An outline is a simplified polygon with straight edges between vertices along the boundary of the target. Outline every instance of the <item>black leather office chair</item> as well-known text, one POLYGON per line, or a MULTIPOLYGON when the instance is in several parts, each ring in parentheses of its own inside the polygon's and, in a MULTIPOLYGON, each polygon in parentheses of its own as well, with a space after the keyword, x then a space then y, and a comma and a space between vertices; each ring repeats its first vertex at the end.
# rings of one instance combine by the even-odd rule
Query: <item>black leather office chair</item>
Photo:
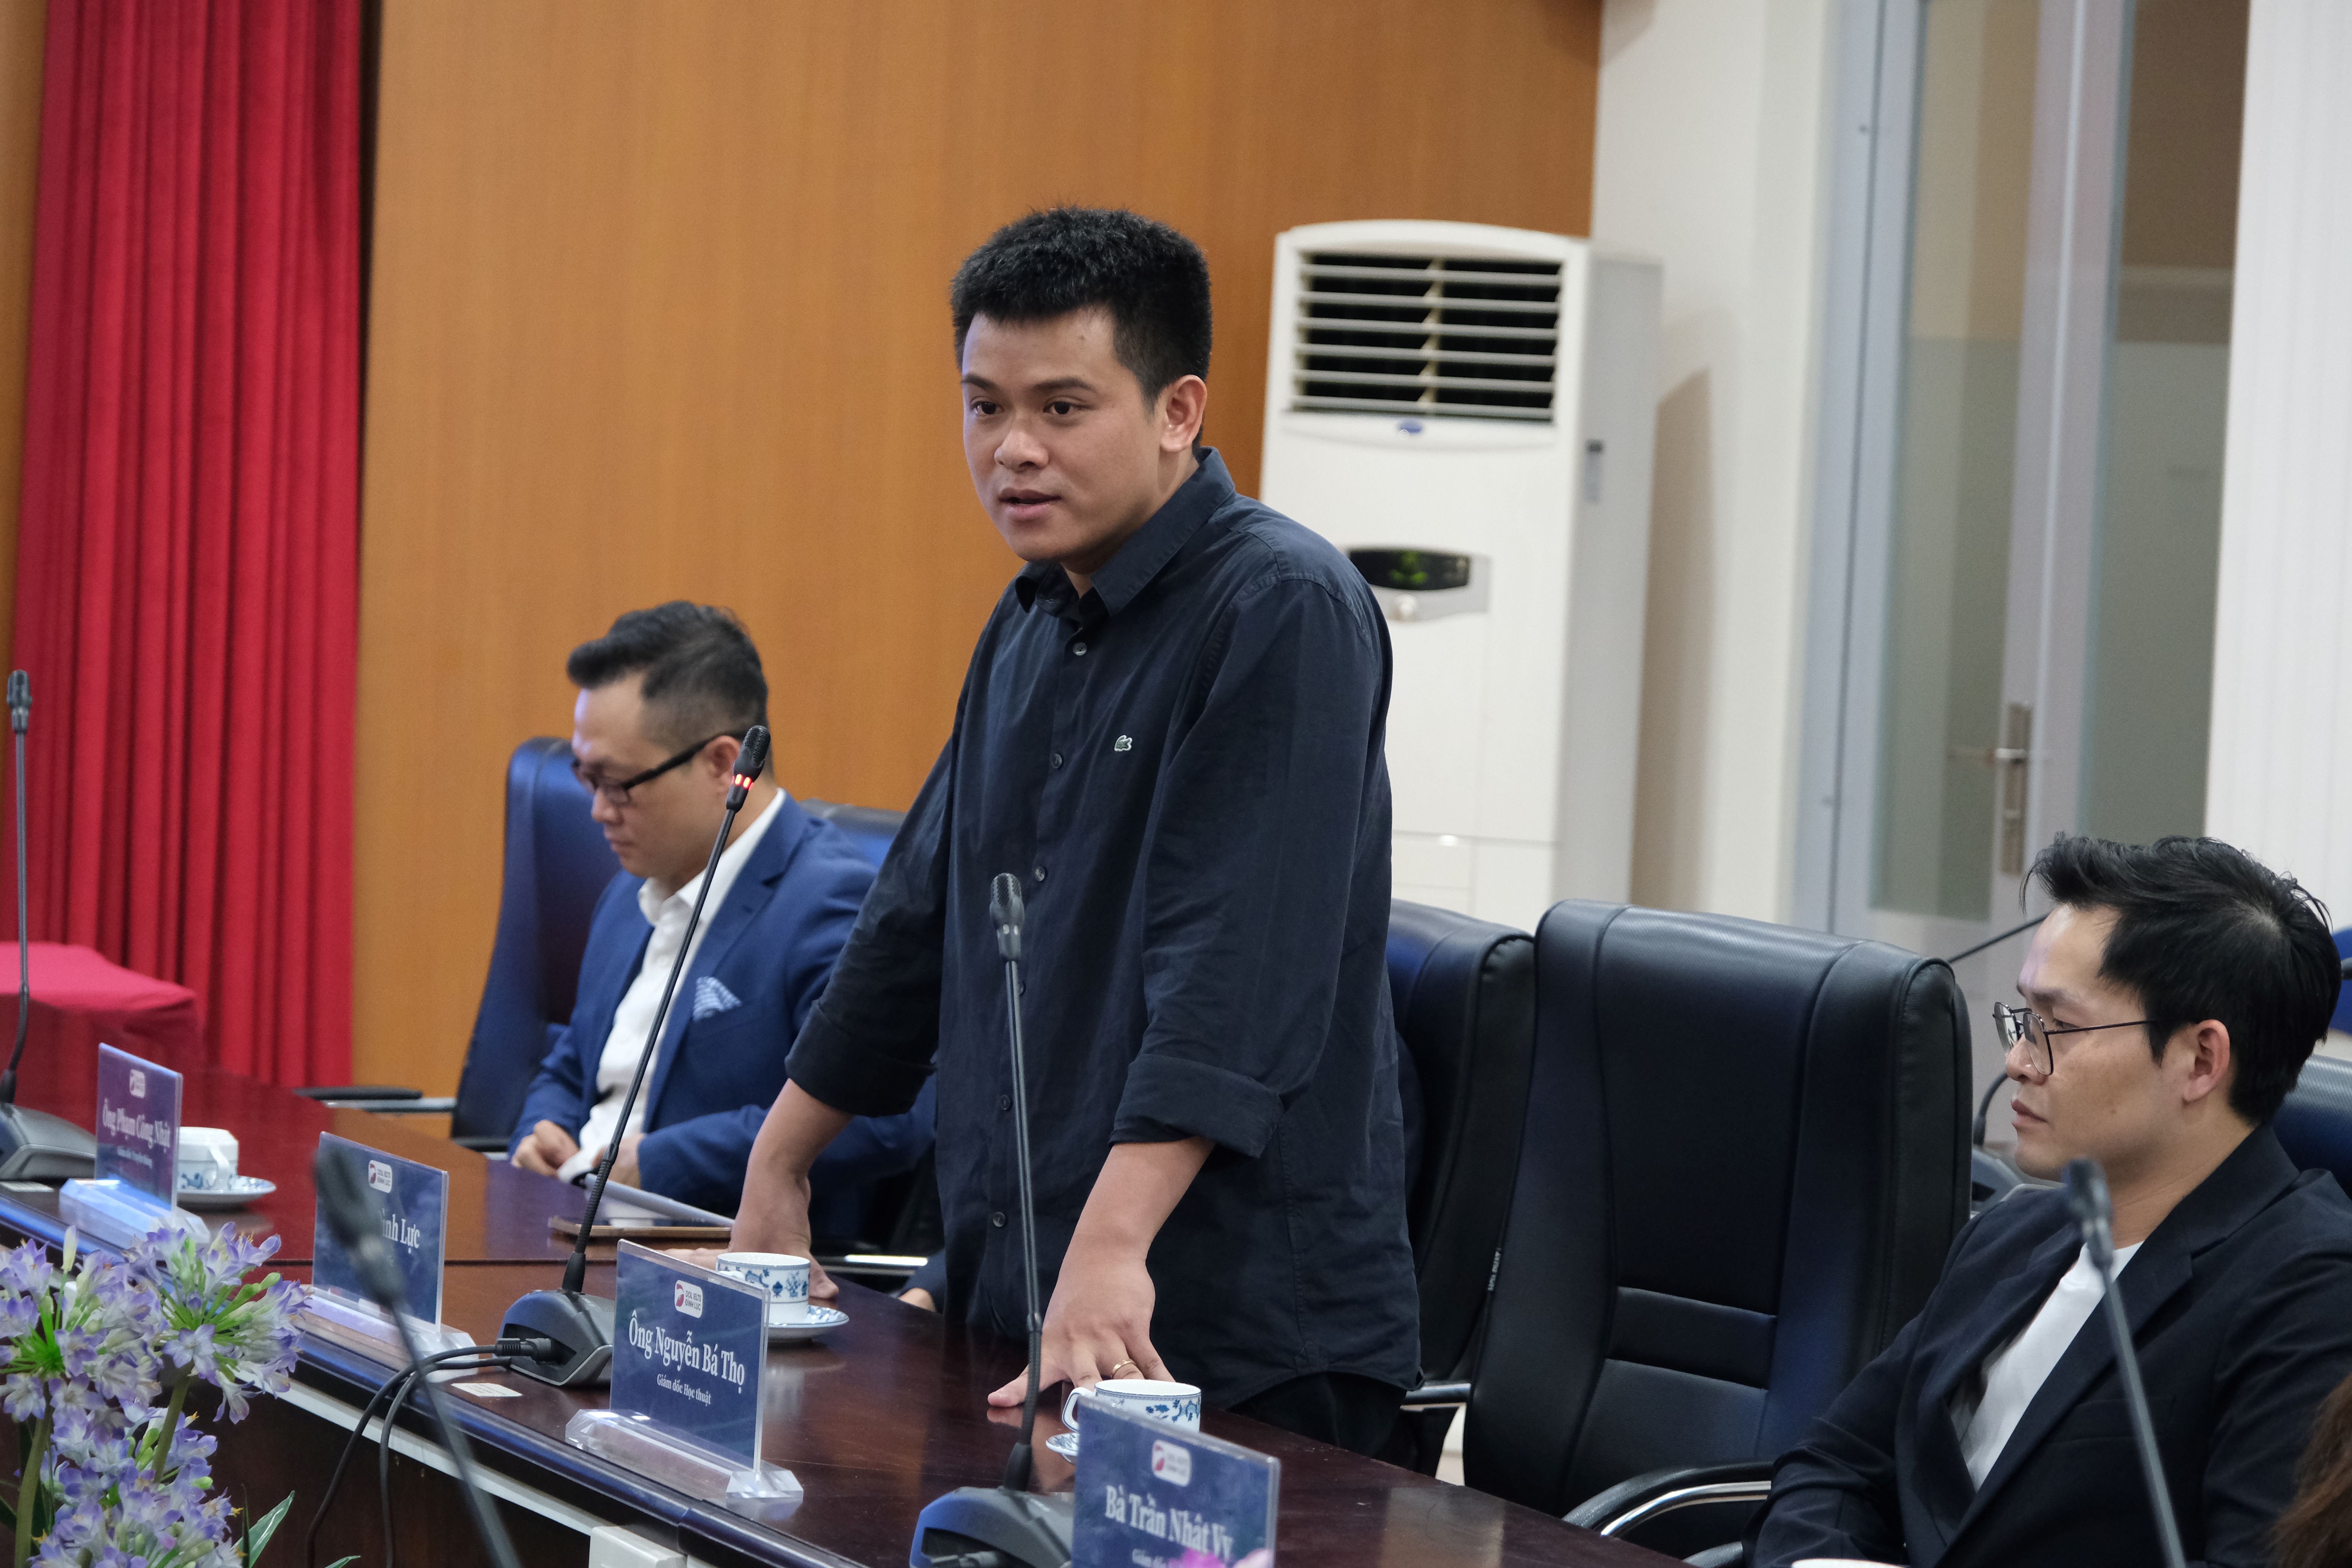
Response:
POLYGON ((1435 1404, 1450 1391, 1456 1405, 1466 1391, 1517 1158, 1533 1045, 1534 942, 1525 931, 1412 902, 1394 901, 1386 954, 1395 1016, 1405 1049, 1400 1075, 1410 1134, 1417 1128, 1418 1155, 1408 1196, 1408 1225, 1419 1285, 1424 1408, 1406 1412, 1383 1458, 1434 1475, 1454 1405, 1435 1404))
POLYGON ((2286 1152, 2300 1169, 2327 1169, 2352 1195, 2352 1062, 2315 1055, 2304 1064, 2298 1081, 2274 1119, 2273 1128, 2286 1152))
POLYGON ((575 998, 579 970, 598 896, 621 868, 590 814, 589 794, 572 771, 569 743, 562 738, 538 737, 523 742, 510 756, 506 777, 504 849, 499 910, 486 980, 456 1097, 442 1100, 397 1086, 337 1086, 299 1091, 331 1103, 359 1104, 383 1114, 449 1112, 452 1140, 477 1151, 506 1148, 531 1079, 549 1046, 551 1031, 569 1020, 575 998))
POLYGON ((795 802, 811 816, 821 817, 845 833, 878 868, 904 820, 904 812, 833 803, 813 799, 800 799, 795 802))
POLYGON ((1465 1477, 1473 1487, 1674 1552, 1734 1541, 1769 1480, 1769 1465, 1924 1303, 1968 1204, 1969 1039, 1962 995, 1948 965, 1887 946, 1739 920, 1570 900, 1549 912, 1537 937, 1535 1053, 1519 1168, 1467 1416, 1465 1477), (1718 1507, 1677 1513, 1682 1504, 1712 1499, 1718 1507))

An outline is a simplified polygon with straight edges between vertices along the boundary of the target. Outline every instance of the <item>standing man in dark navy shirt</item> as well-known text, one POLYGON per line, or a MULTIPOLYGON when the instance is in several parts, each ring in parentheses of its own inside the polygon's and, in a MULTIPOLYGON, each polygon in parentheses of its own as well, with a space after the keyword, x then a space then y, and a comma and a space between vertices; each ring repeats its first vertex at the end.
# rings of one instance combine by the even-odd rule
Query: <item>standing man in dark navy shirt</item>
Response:
MULTIPOLYGON (((1237 492, 1217 453, 1199 446, 1211 340, 1210 280, 1200 251, 1174 230, 1128 213, 1064 208, 1010 224, 965 262, 951 289, 967 458, 982 507, 1025 567, 999 602, 974 650, 949 741, 889 855, 755 1144, 735 1246, 805 1253, 807 1170, 851 1117, 902 1111, 938 1072, 938 1168, 948 1237, 947 1310, 972 1324, 1016 1336, 1024 1321, 1003 975, 987 910, 992 877, 1014 870, 1024 882, 1025 1013, 1039 1247, 1046 1290, 1043 1383, 1139 1375, 1199 1383, 1207 1401, 1365 1452, 1380 1446, 1417 1370, 1417 1310, 1404 1216, 1397 1047, 1383 964, 1390 898, 1391 803, 1382 750, 1391 652, 1378 605, 1346 559, 1308 531, 1237 492)), ((1024 1380, 1013 1379, 991 1402, 1017 1405, 1024 1380)))

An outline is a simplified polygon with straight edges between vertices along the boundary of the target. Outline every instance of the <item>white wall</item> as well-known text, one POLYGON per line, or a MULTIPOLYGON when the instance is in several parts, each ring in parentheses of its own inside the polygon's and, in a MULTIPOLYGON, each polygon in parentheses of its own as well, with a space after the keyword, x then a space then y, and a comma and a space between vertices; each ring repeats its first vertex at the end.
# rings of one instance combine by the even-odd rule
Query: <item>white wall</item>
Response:
POLYGON ((1790 903, 1813 394, 1817 310, 1828 168, 1829 42, 1835 0, 1607 0, 1595 154, 1594 238, 1658 257, 1664 264, 1664 324, 1633 890, 1641 903, 1785 920, 1790 903))
POLYGON ((2252 9, 2239 209, 2207 806, 2207 829, 2294 873, 2328 902, 2337 926, 2352 924, 2352 205, 2344 200, 2352 145, 2352 6, 2342 0, 2254 0, 2252 9))

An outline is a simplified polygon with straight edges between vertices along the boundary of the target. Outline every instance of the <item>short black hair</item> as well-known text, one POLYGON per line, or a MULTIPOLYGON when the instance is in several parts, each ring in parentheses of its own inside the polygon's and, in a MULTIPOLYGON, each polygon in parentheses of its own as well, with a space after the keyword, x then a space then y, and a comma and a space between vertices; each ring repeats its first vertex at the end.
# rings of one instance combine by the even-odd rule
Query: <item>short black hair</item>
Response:
POLYGON ((1171 226, 1129 211, 1061 206, 1030 214, 999 229, 961 265, 950 291, 956 356, 961 364, 968 330, 976 315, 1008 323, 1035 322, 1096 306, 1108 310, 1114 324, 1113 352, 1139 382, 1147 405, 1180 377, 1208 375, 1213 326, 1209 270, 1199 247, 1171 226))
POLYGON ((633 674, 643 674, 641 694, 648 710, 648 722, 665 742, 679 748, 725 733, 740 736, 755 724, 766 724, 767 686, 758 649, 738 618, 727 609, 680 600, 620 615, 605 635, 574 647, 566 662, 568 679, 583 689, 596 689, 633 674))
POLYGON ((2229 1031, 2235 1068, 2229 1104, 2257 1126, 2270 1120, 2287 1096, 2335 1010, 2343 979, 2324 904, 2292 879, 2271 870, 2237 847, 2209 837, 2168 837, 2142 847, 2063 834, 2036 858, 2031 871, 2057 903, 2115 913, 2100 966, 2102 977, 2135 991, 2148 1019, 2150 1047, 2159 1060, 2176 1031, 2208 1018, 2220 1020, 2229 1031))

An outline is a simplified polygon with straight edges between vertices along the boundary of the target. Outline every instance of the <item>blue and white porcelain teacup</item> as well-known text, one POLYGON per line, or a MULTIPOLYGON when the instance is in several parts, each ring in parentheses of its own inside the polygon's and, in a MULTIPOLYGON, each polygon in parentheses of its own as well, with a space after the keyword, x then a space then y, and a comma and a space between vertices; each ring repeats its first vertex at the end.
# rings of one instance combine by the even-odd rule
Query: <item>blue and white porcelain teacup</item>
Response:
POLYGON ((222 1128, 184 1127, 180 1130, 177 1158, 176 1188, 183 1192, 224 1192, 235 1186, 238 1173, 239 1145, 235 1134, 222 1128))
POLYGON ((719 1256, 718 1271, 765 1289, 769 1300, 769 1318, 772 1324, 801 1323, 808 1320, 809 1294, 809 1259, 796 1256, 754 1252, 727 1252, 719 1256))
POLYGON ((1198 1431, 1201 1420, 1201 1391, 1196 1385, 1169 1381, 1131 1378, 1104 1380, 1089 1387, 1074 1388, 1064 1403, 1062 1423, 1076 1431, 1077 1405, 1081 1399, 1094 1399, 1116 1405, 1128 1413, 1166 1422, 1185 1429, 1198 1431))

